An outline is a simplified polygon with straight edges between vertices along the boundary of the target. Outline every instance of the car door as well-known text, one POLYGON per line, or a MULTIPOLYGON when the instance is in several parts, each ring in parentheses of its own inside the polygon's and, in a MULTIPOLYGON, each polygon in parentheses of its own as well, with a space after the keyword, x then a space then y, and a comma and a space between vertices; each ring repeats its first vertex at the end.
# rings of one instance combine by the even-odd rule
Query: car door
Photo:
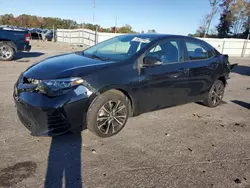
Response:
POLYGON ((184 103, 187 95, 188 87, 188 72, 186 69, 186 65, 183 61, 184 57, 183 46, 183 41, 180 39, 170 39, 159 42, 152 47, 144 54, 139 63, 143 64, 143 59, 146 57, 156 57, 163 63, 160 65, 146 67, 142 67, 139 78, 139 83, 137 88, 138 96, 140 96, 139 101, 139 107, 141 112, 150 111, 168 106, 172 106, 178 104, 184 103))
POLYGON ((187 98, 189 102, 194 101, 198 101, 204 99, 205 94, 207 93, 214 82, 215 81, 219 65, 220 65, 219 60, 219 59, 215 54, 214 50, 208 45, 202 41, 194 39, 185 39, 185 47, 186 55, 185 59, 189 70, 189 77, 188 86, 189 90, 187 98))

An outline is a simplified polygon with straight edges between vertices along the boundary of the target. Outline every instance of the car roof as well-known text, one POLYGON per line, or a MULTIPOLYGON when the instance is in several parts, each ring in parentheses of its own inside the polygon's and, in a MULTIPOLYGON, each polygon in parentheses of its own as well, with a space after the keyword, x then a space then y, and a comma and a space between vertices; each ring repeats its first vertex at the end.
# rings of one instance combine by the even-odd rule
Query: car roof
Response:
MULTIPOLYGON (((146 37, 153 38, 162 39, 170 37, 183 38, 187 38, 200 40, 198 39, 193 37, 181 35, 168 34, 152 33, 138 33, 134 34, 127 34, 135 37, 139 37, 148 38, 146 37)), ((124 35, 126 35, 125 33, 124 35)))

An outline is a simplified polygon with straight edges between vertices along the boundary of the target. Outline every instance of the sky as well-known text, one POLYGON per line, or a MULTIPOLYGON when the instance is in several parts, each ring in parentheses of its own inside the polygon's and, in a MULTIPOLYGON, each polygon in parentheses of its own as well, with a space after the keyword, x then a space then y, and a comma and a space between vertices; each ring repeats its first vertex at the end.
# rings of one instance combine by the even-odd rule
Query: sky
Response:
MULTIPOLYGON (((189 33, 195 33, 201 22, 203 16, 210 11, 209 2, 208 0, 95 0, 95 8, 93 8, 93 4, 94 0, 0 0, 0 14, 11 13, 17 16, 21 14, 28 14, 47 17, 57 17, 65 19, 71 19, 81 23, 93 23, 93 12, 95 12, 95 18, 94 23, 102 26, 103 27, 110 27, 115 25, 115 19, 117 16, 117 27, 127 24, 131 25, 133 29, 138 32, 144 31, 146 32, 150 29, 155 29, 158 33, 179 34, 187 35, 189 33)), ((213 28, 217 22, 216 18, 212 25, 213 28)))

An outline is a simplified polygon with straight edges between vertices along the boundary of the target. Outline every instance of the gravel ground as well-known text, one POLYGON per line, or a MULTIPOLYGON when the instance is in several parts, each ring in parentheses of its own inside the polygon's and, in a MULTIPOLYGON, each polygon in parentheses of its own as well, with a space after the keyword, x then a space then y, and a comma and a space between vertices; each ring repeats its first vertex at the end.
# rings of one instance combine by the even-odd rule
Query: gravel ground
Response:
POLYGON ((148 113, 129 119, 127 125, 118 135, 111 138, 101 139, 86 130, 79 134, 69 134, 53 138, 45 137, 30 137, 28 130, 18 121, 12 97, 13 86, 19 74, 30 65, 48 56, 76 50, 71 47, 62 44, 33 42, 33 50, 29 53, 21 53, 15 61, 9 62, 0 62, 0 187, 29 188, 56 187, 119 188, 125 187, 140 188, 171 187, 175 188, 204 188, 208 187, 227 188, 250 188, 250 96, 250 59, 245 58, 237 59, 232 57, 231 62, 236 62, 240 65, 234 69, 226 91, 223 104, 214 109, 208 108, 197 103, 193 103, 148 113))

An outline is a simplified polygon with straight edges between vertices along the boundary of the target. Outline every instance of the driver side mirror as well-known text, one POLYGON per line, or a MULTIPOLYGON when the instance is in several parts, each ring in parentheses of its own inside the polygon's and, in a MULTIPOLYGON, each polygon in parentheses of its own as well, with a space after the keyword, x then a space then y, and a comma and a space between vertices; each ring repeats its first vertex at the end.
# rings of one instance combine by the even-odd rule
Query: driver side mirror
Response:
POLYGON ((162 65, 162 63, 161 59, 157 58, 158 57, 149 56, 145 56, 143 60, 143 67, 149 67, 162 65))

